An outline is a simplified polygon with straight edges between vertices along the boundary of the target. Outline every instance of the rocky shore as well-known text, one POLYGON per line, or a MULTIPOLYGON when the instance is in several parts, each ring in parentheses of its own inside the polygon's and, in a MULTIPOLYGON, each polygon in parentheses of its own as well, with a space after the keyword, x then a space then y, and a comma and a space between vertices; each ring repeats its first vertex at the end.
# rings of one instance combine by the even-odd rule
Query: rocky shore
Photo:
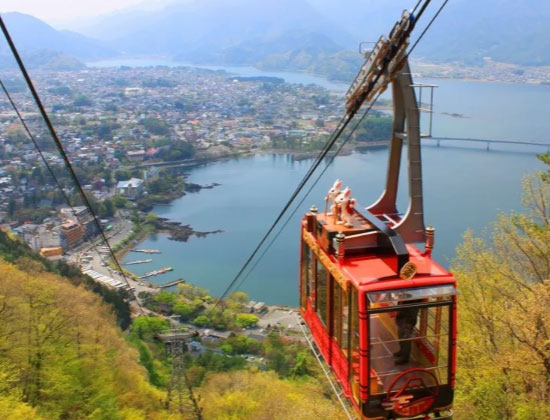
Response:
POLYGON ((154 227, 156 231, 162 233, 166 233, 169 235, 169 239, 176 241, 182 242, 186 242, 193 236, 200 238, 203 238, 211 234, 222 233, 222 230, 207 231, 207 232, 196 231, 189 225, 183 225, 179 222, 171 221, 165 218, 157 218, 153 223, 154 227))

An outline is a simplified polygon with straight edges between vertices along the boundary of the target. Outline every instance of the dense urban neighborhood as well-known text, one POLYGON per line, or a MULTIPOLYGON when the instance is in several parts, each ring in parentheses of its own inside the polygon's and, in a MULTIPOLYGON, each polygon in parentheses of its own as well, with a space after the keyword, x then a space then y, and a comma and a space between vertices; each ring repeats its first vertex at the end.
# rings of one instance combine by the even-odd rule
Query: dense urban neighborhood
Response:
MULTIPOLYGON (((316 150, 335 126, 341 112, 340 103, 326 89, 312 85, 290 85, 281 79, 232 77, 226 73, 198 69, 161 67, 139 68, 120 67, 74 71, 34 71, 33 77, 64 147, 81 183, 95 206, 104 228, 111 227, 117 209, 150 210, 153 204, 176 198, 186 187, 181 175, 169 168, 181 164, 192 164, 255 151, 277 149, 306 152, 316 150)), ((56 184, 7 99, 0 101, 0 220, 22 237, 34 249, 52 258, 57 258, 99 233, 91 216, 77 196, 74 184, 63 167, 63 162, 21 79, 8 72, 5 83, 46 160, 63 186, 62 192, 56 184), (70 197, 73 209, 69 208, 64 196, 70 197)))

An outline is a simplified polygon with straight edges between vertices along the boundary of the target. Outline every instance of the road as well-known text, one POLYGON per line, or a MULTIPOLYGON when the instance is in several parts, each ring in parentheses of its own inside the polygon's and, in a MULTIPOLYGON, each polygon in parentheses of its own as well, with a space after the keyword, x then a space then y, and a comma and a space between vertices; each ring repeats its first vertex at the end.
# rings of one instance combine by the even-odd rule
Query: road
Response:
MULTIPOLYGON (((106 246, 101 238, 96 238, 94 241, 95 246, 89 243, 85 243, 71 252, 69 256, 69 261, 80 264, 83 257, 91 257, 90 261, 82 265, 82 266, 119 281, 126 284, 126 281, 118 270, 114 270, 105 263, 110 259, 109 253, 102 253, 101 249, 106 246)), ((127 213, 123 211, 115 219, 112 224, 114 229, 106 233, 110 245, 113 249, 119 243, 131 234, 134 224, 130 221, 127 213)), ((134 280, 130 276, 126 276, 131 288, 135 288, 136 297, 141 292, 146 292, 157 293, 159 289, 150 287, 146 284, 138 280, 134 280)))

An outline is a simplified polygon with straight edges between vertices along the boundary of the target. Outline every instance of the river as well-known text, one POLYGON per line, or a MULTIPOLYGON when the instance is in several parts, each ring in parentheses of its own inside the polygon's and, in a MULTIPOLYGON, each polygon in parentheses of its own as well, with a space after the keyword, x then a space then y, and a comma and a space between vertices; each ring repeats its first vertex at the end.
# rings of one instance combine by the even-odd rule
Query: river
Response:
MULTIPOLYGON (((273 155, 258 155, 251 157, 206 164, 189 170, 189 181, 200 184, 221 183, 218 187, 187 195, 173 202, 171 206, 159 206, 153 210, 160 216, 190 224, 197 230, 208 231, 221 229, 225 232, 202 238, 192 238, 186 243, 170 241, 165 235, 152 235, 140 247, 159 249, 163 254, 152 256, 153 263, 131 267, 138 274, 168 265, 174 267, 174 271, 150 279, 160 283, 182 277, 192 283, 208 289, 212 295, 220 295, 253 250, 311 164, 310 160, 295 162, 289 156, 273 155)), ((491 146, 492 151, 486 151, 484 145, 464 144, 436 147, 428 141, 423 149, 423 161, 426 222, 436 227, 436 242, 434 257, 445 266, 449 266, 466 228, 481 234, 501 211, 520 210, 521 184, 524 174, 543 168, 534 154, 547 151, 543 147, 491 146)), ((435 96, 434 135, 548 142, 546 135, 550 130, 550 121, 545 110, 550 97, 550 86, 439 80, 435 96), (464 118, 450 117, 447 113, 461 114, 464 118)), ((382 190, 386 171, 387 148, 377 148, 370 151, 337 158, 317 187, 307 199, 270 250, 241 287, 252 299, 274 304, 297 305, 298 245, 299 218, 313 204, 323 209, 323 198, 334 179, 339 178, 353 189, 353 194, 361 205, 368 205, 378 197, 382 190)), ((259 75, 281 77, 293 82, 314 83, 311 78, 320 79, 319 84, 334 90, 334 84, 313 76, 293 73, 293 79, 286 78, 280 72, 264 72, 248 68, 239 73, 239 68, 226 68, 230 72, 248 76, 259 75)), ((406 168, 402 167, 400 208, 404 212, 406 201, 406 168)), ((138 254, 129 253, 123 261, 135 259, 138 254)))

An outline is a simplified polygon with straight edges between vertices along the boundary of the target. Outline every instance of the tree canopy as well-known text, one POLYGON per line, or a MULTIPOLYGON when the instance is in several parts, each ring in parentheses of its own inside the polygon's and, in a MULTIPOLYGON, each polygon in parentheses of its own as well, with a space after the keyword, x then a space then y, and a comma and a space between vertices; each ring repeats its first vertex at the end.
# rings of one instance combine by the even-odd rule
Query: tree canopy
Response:
POLYGON ((14 419, 144 419, 173 419, 164 409, 161 402, 165 394, 147 383, 144 369, 137 363, 137 353, 125 342, 110 310, 99 298, 83 288, 71 285, 65 278, 46 272, 40 263, 29 260, 23 271, 15 266, 0 260, 0 376, 0 417, 14 419))
POLYGON ((485 238, 475 237, 472 232, 467 232, 463 243, 457 250, 457 258, 453 266, 460 290, 460 302, 456 419, 480 418, 487 419, 539 419, 550 418, 550 310, 550 210, 550 188, 548 172, 539 172, 526 178, 524 184, 523 213, 501 214, 493 225, 491 233, 485 238))

